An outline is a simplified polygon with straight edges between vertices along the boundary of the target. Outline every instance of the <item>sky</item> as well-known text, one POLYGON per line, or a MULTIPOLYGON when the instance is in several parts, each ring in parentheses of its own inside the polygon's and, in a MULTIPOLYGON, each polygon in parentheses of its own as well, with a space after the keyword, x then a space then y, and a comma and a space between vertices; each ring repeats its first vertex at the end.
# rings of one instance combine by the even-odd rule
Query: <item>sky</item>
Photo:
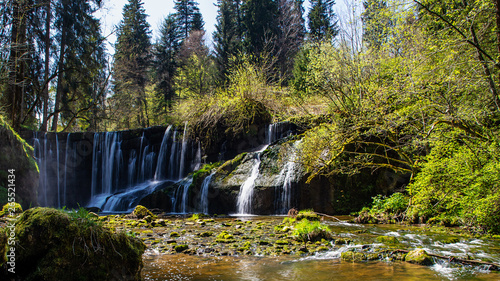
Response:
MULTIPOLYGON (((112 45, 116 40, 115 34, 111 34, 115 26, 117 26, 122 18, 123 7, 129 0, 104 0, 104 8, 95 15, 100 18, 103 26, 103 32, 105 36, 109 35, 108 39, 109 43, 108 50, 112 55, 114 52, 112 45)), ((159 36, 158 32, 162 21, 171 13, 175 13, 173 0, 143 0, 145 11, 149 15, 147 19, 150 25, 152 32, 152 42, 155 42, 159 36)), ((216 0, 198 0, 200 12, 202 13, 205 24, 206 35, 205 38, 206 42, 210 47, 212 44, 212 35, 215 29, 217 13, 216 0)), ((304 4, 307 12, 309 5, 309 1, 306 0, 304 4)))

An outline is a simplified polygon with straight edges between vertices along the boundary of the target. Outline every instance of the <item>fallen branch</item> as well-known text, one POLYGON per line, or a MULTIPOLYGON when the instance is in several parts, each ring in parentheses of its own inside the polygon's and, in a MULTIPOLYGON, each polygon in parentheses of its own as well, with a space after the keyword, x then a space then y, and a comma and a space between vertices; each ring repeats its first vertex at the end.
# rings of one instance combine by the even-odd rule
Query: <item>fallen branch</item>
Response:
MULTIPOLYGON (((490 266, 490 270, 500 271, 500 264, 478 260, 468 260, 455 257, 451 256, 446 256, 429 253, 426 254, 430 256, 441 259, 447 260, 450 262, 455 262, 465 264, 474 265, 478 266, 481 265, 485 265, 490 266)), ((400 253, 408 253, 411 251, 407 250, 398 249, 394 250, 390 250, 382 251, 386 253, 391 253, 391 254, 395 252, 400 253)))

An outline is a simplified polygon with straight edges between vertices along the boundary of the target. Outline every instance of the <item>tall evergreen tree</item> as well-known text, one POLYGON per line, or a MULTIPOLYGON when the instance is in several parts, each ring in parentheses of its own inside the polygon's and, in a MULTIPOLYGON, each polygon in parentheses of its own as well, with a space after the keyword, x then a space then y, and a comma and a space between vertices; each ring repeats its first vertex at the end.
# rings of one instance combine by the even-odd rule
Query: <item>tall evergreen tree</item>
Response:
POLYGON ((311 8, 308 15, 308 24, 309 28, 310 36, 313 41, 330 40, 337 36, 339 32, 338 22, 335 14, 333 11, 334 0, 310 0, 311 8))
POLYGON ((155 43, 154 60, 155 68, 156 92, 161 96, 162 104, 159 104, 159 109, 170 106, 175 95, 174 80, 175 72, 176 74, 177 64, 176 57, 181 45, 182 32, 176 20, 176 16, 174 14, 170 14, 163 22, 160 28, 160 39, 155 43))
MULTIPOLYGON (((57 29, 56 42, 59 46, 57 62, 57 76, 55 108, 52 130, 56 132, 61 117, 66 129, 73 124, 75 120, 80 119, 89 120, 91 110, 96 104, 97 100, 96 95, 104 95, 97 85, 103 78, 106 61, 104 53, 104 39, 101 34, 100 20, 94 17, 93 13, 99 9, 101 4, 101 0, 74 1, 63 0, 54 3, 55 15, 54 25, 57 29)), ((90 123, 78 124, 88 129, 90 123)))
POLYGON ((279 14, 277 1, 273 0, 246 0, 242 7, 243 12, 244 34, 244 40, 246 52, 258 58, 264 55, 272 57, 274 54, 274 41, 277 39, 279 30, 277 20, 279 14))
POLYGON ((182 31, 182 40, 185 40, 189 35, 191 31, 196 30, 202 30, 204 25, 201 13, 200 13, 197 2, 192 0, 174 0, 174 8, 176 11, 177 20, 180 27, 182 31))
POLYGON ((118 116, 120 115, 119 126, 127 128, 142 126, 144 127, 148 125, 148 121, 147 117, 148 113, 146 98, 145 87, 148 80, 148 71, 151 61, 151 56, 150 27, 146 20, 147 16, 141 0, 131 0, 123 7, 123 18, 118 27, 117 34, 117 42, 115 46, 115 50, 113 70, 114 76, 114 93, 113 100, 115 104, 118 116), (136 121, 133 122, 134 116, 136 121))
POLYGON ((226 81, 229 67, 230 58, 243 51, 242 48, 243 47, 242 42, 243 34, 241 10, 241 0, 218 0, 218 11, 216 29, 213 35, 215 56, 215 60, 219 75, 219 79, 223 84, 226 81))

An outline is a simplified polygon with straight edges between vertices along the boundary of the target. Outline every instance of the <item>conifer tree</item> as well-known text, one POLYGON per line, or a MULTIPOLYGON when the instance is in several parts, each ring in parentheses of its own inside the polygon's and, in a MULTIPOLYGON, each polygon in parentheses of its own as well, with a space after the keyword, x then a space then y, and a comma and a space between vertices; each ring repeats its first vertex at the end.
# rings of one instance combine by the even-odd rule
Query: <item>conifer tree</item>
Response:
POLYGON ((119 127, 129 128, 141 126, 143 127, 148 126, 148 110, 146 100, 145 88, 148 81, 148 71, 151 61, 150 27, 146 19, 147 16, 141 0, 130 0, 123 8, 123 18, 118 27, 117 34, 117 42, 115 46, 115 50, 113 70, 114 76, 114 93, 113 100, 116 111, 114 115, 119 116, 119 127))
POLYGON ((308 24, 310 32, 310 38, 314 41, 330 40, 337 36, 339 32, 339 28, 335 13, 333 11, 334 0, 311 0, 311 9, 308 15, 308 24))
POLYGON ((242 38, 243 38, 242 29, 241 6, 241 0, 218 0, 218 11, 216 29, 213 35, 216 67, 217 65, 219 79, 222 84, 226 82, 229 66, 231 56, 232 57, 243 51, 242 38))
POLYGON ((158 95, 161 95, 162 104, 159 104, 159 108, 163 108, 170 107, 175 94, 174 82, 174 78, 176 71, 178 65, 176 59, 177 54, 181 45, 182 32, 176 20, 176 16, 174 14, 170 14, 163 22, 160 28, 160 39, 156 42, 154 54, 155 56, 154 63, 156 86, 156 91, 158 95))
POLYGON ((182 32, 182 41, 186 39, 189 35, 191 31, 196 30, 202 30, 204 25, 201 13, 200 13, 197 2, 192 0, 174 0, 174 9, 176 10, 177 22, 178 26, 179 25, 182 32))

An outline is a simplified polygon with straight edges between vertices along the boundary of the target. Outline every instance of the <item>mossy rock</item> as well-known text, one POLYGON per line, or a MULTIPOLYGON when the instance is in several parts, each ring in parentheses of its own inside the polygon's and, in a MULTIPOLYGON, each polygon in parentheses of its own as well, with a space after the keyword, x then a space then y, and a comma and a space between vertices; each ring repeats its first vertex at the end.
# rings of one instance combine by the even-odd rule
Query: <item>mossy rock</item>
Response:
POLYGON ((411 251, 406 255, 405 260, 407 262, 415 264, 424 265, 431 265, 434 263, 432 257, 428 255, 428 254, 425 250, 421 249, 418 249, 411 251))
POLYGON ((174 250, 178 253, 183 252, 189 249, 188 245, 184 244, 181 244, 174 246, 174 250))
POLYGON ((359 252, 348 251, 346 252, 341 253, 341 260, 349 262, 359 262, 367 260, 366 254, 359 252))
POLYGON ((297 222, 303 219, 306 219, 310 221, 318 221, 320 220, 320 216, 312 210, 300 210, 296 217, 297 222))
POLYGON ((133 216, 134 214, 138 219, 142 219, 148 217, 146 216, 150 216, 150 219, 157 217, 149 210, 145 207, 141 205, 137 205, 133 212, 133 216))
POLYGON ((92 220, 81 218, 75 218, 62 211, 49 208, 33 208, 25 211, 19 218, 16 224, 16 252, 16 280, 141 280, 140 272, 143 266, 142 255, 146 247, 139 239, 131 237, 123 233, 114 233, 92 220))
POLYGON ((392 236, 378 236, 376 239, 377 242, 387 244, 395 244, 399 243, 399 241, 396 237, 392 236))
POLYGON ((0 212, 0 217, 5 216, 14 216, 22 213, 23 211, 22 206, 18 203, 14 202, 10 202, 10 203, 5 204, 0 212))

